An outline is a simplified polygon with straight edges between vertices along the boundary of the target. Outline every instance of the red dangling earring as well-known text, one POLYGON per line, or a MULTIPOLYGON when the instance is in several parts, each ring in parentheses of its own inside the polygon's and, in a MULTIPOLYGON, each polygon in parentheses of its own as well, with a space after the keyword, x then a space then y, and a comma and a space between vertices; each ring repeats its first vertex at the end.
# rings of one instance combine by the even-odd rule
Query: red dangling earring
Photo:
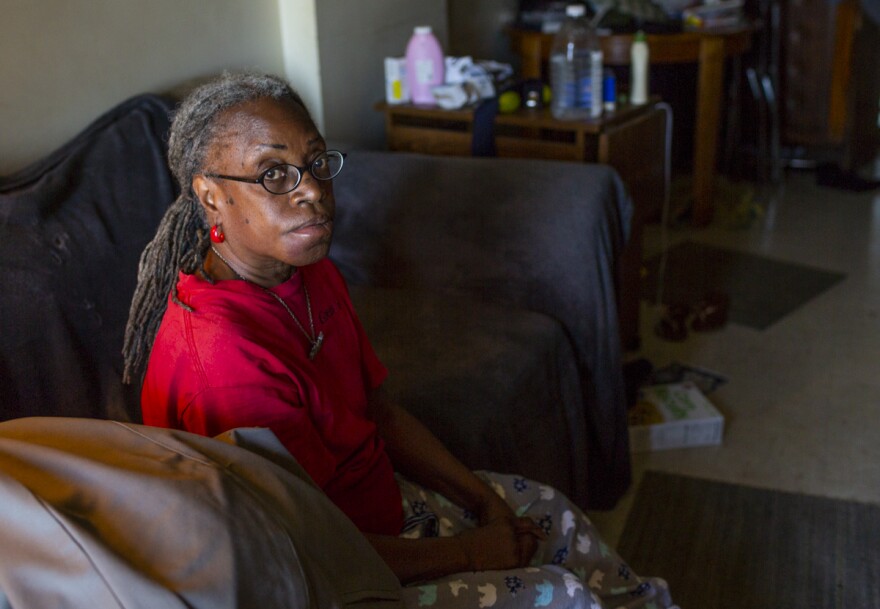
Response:
POLYGON ((210 238, 213 243, 223 243, 225 240, 225 235, 217 225, 213 225, 210 230, 210 238))

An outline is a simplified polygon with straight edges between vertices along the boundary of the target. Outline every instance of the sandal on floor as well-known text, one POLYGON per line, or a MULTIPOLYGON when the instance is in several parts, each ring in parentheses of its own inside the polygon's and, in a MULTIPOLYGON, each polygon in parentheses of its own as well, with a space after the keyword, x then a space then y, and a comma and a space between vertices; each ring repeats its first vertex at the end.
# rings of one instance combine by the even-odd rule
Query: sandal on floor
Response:
POLYGON ((654 330, 656 335, 661 338, 668 341, 679 342, 684 340, 687 336, 687 319, 690 314, 690 310, 688 306, 682 303, 674 303, 667 306, 664 315, 656 324, 654 330))
POLYGON ((704 332, 718 329, 724 326, 727 322, 730 303, 730 296, 721 292, 710 292, 696 305, 694 317, 691 322, 691 329, 697 332, 704 332))

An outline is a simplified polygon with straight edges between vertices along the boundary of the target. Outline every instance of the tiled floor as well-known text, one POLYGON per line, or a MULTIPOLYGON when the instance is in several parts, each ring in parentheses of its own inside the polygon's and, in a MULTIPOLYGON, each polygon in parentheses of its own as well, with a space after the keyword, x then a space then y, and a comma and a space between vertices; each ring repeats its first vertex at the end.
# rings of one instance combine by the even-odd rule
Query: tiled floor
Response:
MULTIPOLYGON (((677 228, 669 230, 665 239, 671 246, 684 238, 847 274, 846 279, 762 332, 732 324, 714 333, 692 334, 682 343, 663 342, 651 332, 661 310, 643 302, 642 328, 643 348, 637 355, 649 359, 657 368, 676 361, 708 368, 727 376, 728 382, 709 396, 727 418, 723 446, 665 451, 637 455, 634 460, 635 480, 631 490, 613 511, 590 514, 610 543, 617 544, 641 474, 649 469, 756 486, 880 503, 880 190, 858 194, 816 186, 813 172, 789 171, 780 190, 760 192, 757 198, 765 203, 766 213, 748 228, 732 229, 714 225, 705 229, 677 228)), ((659 226, 650 226, 645 241, 646 257, 660 251, 663 238, 659 226)))

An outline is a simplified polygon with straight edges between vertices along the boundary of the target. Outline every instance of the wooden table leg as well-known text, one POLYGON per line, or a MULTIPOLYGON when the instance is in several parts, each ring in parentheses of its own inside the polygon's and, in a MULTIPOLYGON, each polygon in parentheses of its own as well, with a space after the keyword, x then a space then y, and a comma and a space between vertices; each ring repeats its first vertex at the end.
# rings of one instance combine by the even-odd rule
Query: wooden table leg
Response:
POLYGON ((698 226, 705 226, 711 221, 713 213, 712 198, 720 122, 724 60, 724 38, 716 36, 704 36, 700 44, 696 126, 694 135, 693 202, 693 223, 698 226))
POLYGON ((540 79, 542 76, 542 55, 541 38, 537 37, 525 37, 521 39, 521 71, 523 79, 540 79))

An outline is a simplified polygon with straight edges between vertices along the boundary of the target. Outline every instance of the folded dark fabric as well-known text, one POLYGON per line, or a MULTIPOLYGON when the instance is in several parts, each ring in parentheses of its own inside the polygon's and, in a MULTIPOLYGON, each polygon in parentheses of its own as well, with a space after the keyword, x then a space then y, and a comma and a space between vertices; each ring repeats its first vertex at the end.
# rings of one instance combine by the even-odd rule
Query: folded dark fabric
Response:
POLYGON ((123 333, 135 284, 139 257, 176 193, 165 159, 165 144, 172 101, 146 94, 132 99, 109 111, 61 149, 13 175, 0 178, 0 420, 33 415, 96 417, 140 421, 137 389, 121 383, 123 333))

